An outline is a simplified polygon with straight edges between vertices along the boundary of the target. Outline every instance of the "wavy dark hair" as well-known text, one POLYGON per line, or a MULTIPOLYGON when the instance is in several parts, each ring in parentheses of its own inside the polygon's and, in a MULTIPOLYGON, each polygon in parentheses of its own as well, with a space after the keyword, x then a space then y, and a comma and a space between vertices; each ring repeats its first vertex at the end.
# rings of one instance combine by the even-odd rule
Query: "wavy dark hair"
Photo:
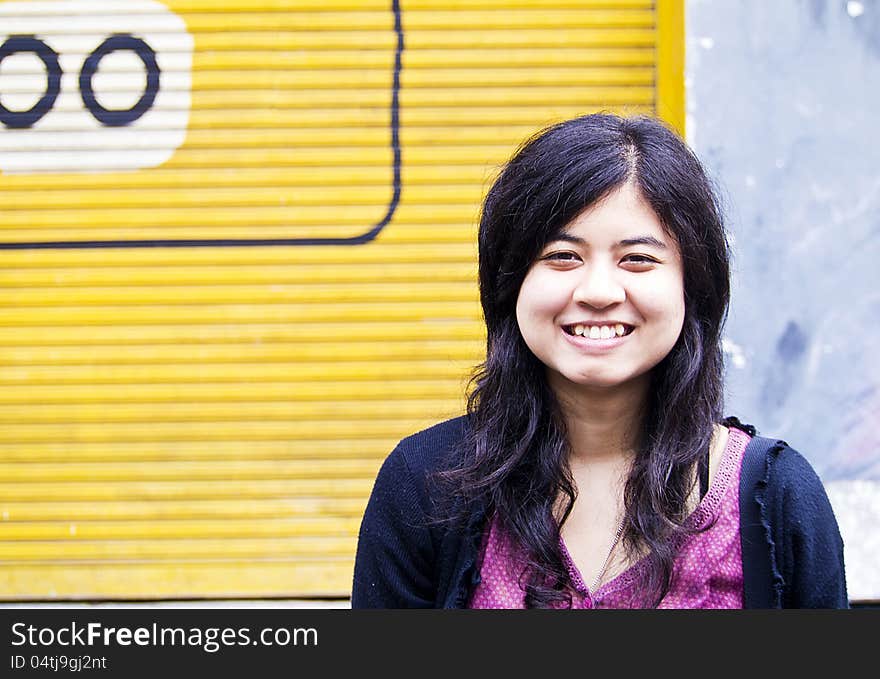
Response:
POLYGON ((454 484, 456 497, 465 500, 465 514, 477 506, 496 517, 527 558, 521 576, 527 608, 571 604, 571 584, 559 543, 559 500, 564 500, 562 523, 568 518, 577 492, 568 464, 569 446, 558 403, 547 383, 543 364, 532 354, 520 334, 515 311, 518 294, 525 275, 547 242, 583 211, 627 182, 634 182, 680 249, 684 273, 685 313, 683 329, 671 352, 652 370, 652 383, 641 426, 640 444, 624 490, 625 524, 622 544, 630 558, 646 552, 644 599, 633 605, 656 606, 669 590, 679 538, 691 531, 684 525, 696 470, 704 471, 714 423, 721 421, 723 404, 723 370, 721 334, 729 303, 729 252, 716 193, 699 160, 674 131, 655 118, 592 114, 553 125, 525 142, 501 171, 484 200, 479 229, 479 286, 487 336, 487 357, 472 376, 468 400, 469 427, 458 462, 442 474, 444 481, 454 484))

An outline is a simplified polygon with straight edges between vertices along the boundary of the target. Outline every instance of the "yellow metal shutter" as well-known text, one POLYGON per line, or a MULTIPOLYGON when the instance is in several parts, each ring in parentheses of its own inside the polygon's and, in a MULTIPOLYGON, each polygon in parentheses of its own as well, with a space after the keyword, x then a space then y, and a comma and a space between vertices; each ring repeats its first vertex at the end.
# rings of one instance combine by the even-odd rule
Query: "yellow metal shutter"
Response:
POLYGON ((475 236, 479 203, 493 173, 525 137, 550 122, 596 110, 655 111, 681 127, 683 114, 681 1, 656 4, 645 0, 407 0, 399 8, 389 0, 128 0, 8 0, 0 3, 0 104, 0 420, 0 599, 348 596, 359 520, 378 466, 400 437, 463 410, 462 392, 469 369, 480 360, 483 337, 477 298, 475 236))

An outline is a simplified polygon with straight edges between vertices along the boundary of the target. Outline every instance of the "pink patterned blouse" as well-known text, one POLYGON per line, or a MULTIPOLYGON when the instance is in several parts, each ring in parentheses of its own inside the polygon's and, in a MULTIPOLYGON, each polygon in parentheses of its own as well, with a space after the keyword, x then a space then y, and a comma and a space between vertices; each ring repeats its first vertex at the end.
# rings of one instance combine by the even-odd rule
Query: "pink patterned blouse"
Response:
MULTIPOLYGON (((741 465, 745 448, 751 438, 745 433, 731 426, 727 444, 713 481, 705 496, 687 520, 688 526, 704 526, 715 520, 709 530, 686 537, 675 562, 671 587, 658 608, 695 609, 739 609, 743 607, 743 578, 740 536, 739 485, 741 465)), ((524 608, 524 593, 517 581, 517 559, 513 547, 499 528, 497 521, 492 520, 484 537, 479 566, 481 579, 471 596, 468 609, 502 608, 524 608)), ((645 565, 643 559, 598 588, 596 592, 589 592, 560 535, 560 542, 576 591, 572 598, 572 608, 629 608, 637 606, 639 574, 645 565)))

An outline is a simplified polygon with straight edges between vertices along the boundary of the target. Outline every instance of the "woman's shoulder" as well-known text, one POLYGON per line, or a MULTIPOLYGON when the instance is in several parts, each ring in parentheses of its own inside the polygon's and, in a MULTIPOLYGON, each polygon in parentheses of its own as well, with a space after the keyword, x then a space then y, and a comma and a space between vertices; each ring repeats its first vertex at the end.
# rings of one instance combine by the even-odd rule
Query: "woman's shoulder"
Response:
POLYGON ((436 471, 450 456, 454 455, 465 435, 467 428, 467 416, 460 416, 439 422, 431 426, 409 435, 401 439, 389 457, 399 456, 413 474, 421 474, 436 471))
POLYGON ((446 467, 450 456, 457 452, 466 430, 466 416, 461 416, 437 423, 403 438, 386 457, 379 470, 374 483, 371 501, 385 507, 395 507, 395 511, 418 512, 419 506, 423 512, 428 512, 431 498, 436 491, 432 480, 436 480, 435 473, 446 467))
POLYGON ((746 591, 751 593, 751 607, 848 608, 842 539, 834 512, 820 477, 807 458, 783 439, 758 433, 751 427, 751 439, 746 450, 741 477, 741 528, 743 532, 743 563, 748 565, 746 591))
POLYGON ((371 498, 371 506, 394 509, 392 511, 417 514, 421 511, 427 511, 429 503, 429 480, 435 471, 440 470, 440 463, 450 451, 455 450, 465 431, 465 417, 458 417, 440 422, 403 438, 385 458, 375 478, 371 498))
POLYGON ((727 417, 722 424, 748 434, 749 440, 743 465, 754 465, 754 473, 768 490, 783 494, 795 491, 803 492, 811 489, 822 489, 822 483, 812 464, 798 449, 789 444, 786 440, 759 432, 754 425, 742 423, 737 417, 727 417))
POLYGON ((790 510, 798 509, 810 515, 825 512, 830 505, 823 482, 811 462, 797 449, 780 439, 771 439, 777 442, 771 458, 767 462, 767 496, 775 494, 779 502, 790 510))

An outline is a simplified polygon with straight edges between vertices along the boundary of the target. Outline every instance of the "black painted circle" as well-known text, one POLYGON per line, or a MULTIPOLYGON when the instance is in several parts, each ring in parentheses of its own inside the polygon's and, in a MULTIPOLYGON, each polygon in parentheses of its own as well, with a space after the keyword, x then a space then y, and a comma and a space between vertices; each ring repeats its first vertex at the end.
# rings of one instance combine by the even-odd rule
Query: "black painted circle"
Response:
POLYGON ((45 92, 38 102, 30 109, 25 111, 12 111, 8 109, 0 102, 0 120, 7 128, 22 129, 30 128, 51 110, 60 91, 60 86, 62 71, 57 53, 43 41, 33 36, 18 35, 9 37, 0 48, 0 63, 8 56, 19 53, 34 53, 45 65, 47 73, 47 83, 45 92))
POLYGON ((158 92, 160 81, 160 71, 154 50, 144 41, 129 34, 116 34, 106 39, 86 60, 81 70, 79 80, 81 96, 86 107, 99 122, 111 127, 119 127, 127 125, 137 120, 152 107, 158 92), (92 85, 92 78, 97 71, 101 60, 110 53, 123 50, 133 51, 140 58, 147 70, 147 78, 146 89, 138 101, 130 109, 113 110, 103 107, 96 99, 92 85))

